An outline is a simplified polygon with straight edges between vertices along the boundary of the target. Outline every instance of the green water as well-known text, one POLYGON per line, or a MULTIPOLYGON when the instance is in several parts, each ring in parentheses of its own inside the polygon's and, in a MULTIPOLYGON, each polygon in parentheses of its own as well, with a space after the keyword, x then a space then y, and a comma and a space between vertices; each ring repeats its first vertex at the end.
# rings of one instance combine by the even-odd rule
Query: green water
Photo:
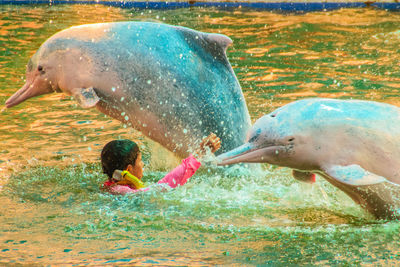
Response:
MULTIPOLYGON (((98 162, 101 147, 113 138, 130 138, 140 142, 147 163, 144 180, 150 183, 158 180, 179 162, 170 154, 138 133, 94 110, 82 110, 69 98, 58 93, 29 100, 18 106, 0 113, 0 243, 0 264, 20 265, 221 265, 225 264, 286 266, 291 265, 363 265, 394 266, 400 259, 400 223, 375 220, 344 194, 320 178, 315 185, 302 184, 292 179, 290 170, 266 165, 251 167, 236 167, 224 170, 211 166, 200 169, 185 186, 166 192, 153 191, 132 196, 113 196, 100 192, 99 186, 105 179, 98 162)), ((69 26, 89 23, 128 20, 158 21, 190 27, 201 31, 222 33, 231 37, 235 43, 228 50, 228 56, 243 88, 252 120, 291 101, 308 97, 352 98, 373 100, 399 105, 400 75, 400 14, 373 9, 352 9, 302 14, 280 14, 266 11, 201 9, 197 8, 164 11, 123 9, 100 6, 63 5, 41 6, 0 6, 0 104, 24 83, 25 64, 41 43, 54 33, 69 26)))

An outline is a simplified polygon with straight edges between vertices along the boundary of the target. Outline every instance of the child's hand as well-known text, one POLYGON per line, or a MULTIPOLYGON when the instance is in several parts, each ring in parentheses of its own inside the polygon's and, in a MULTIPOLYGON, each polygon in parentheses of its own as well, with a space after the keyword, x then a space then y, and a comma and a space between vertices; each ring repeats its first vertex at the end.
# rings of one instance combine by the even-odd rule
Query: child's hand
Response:
POLYGON ((219 137, 218 137, 213 133, 211 133, 208 137, 204 138, 200 144, 200 148, 201 150, 205 150, 205 147, 209 147, 212 153, 213 153, 219 149, 221 145, 221 142, 219 137))
POLYGON ((221 142, 219 137, 218 137, 213 133, 211 133, 208 137, 204 138, 200 144, 198 149, 195 152, 195 153, 198 157, 202 157, 205 153, 206 151, 206 147, 208 147, 212 153, 213 153, 219 149, 221 145, 221 142))

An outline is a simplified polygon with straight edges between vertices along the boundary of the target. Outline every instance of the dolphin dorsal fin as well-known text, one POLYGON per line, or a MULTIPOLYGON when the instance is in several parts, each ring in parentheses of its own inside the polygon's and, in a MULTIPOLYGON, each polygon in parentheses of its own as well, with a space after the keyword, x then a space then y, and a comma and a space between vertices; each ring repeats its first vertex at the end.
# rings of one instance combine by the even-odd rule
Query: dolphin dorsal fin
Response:
POLYGON ((220 34, 208 33, 210 34, 203 34, 205 35, 205 39, 209 41, 207 42, 214 43, 218 46, 223 49, 224 53, 230 44, 231 45, 233 42, 230 38, 224 35, 220 34))
POLYGON ((232 44, 232 40, 227 36, 222 34, 210 33, 206 33, 193 30, 188 28, 177 26, 176 29, 182 33, 186 41, 186 42, 196 44, 209 53, 216 59, 223 61, 228 62, 226 55, 226 50, 229 45, 232 44))

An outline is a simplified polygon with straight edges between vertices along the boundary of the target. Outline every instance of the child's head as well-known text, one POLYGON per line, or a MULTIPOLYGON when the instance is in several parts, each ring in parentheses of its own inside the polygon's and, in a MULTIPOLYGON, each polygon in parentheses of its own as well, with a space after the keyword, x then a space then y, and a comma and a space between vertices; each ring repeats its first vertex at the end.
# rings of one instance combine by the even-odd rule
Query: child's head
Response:
POLYGON ((114 140, 106 144, 103 149, 101 153, 101 161, 103 172, 108 175, 110 181, 115 170, 126 170, 130 164, 134 168, 136 161, 141 155, 138 145, 134 142, 130 140, 122 139, 124 140, 114 140))

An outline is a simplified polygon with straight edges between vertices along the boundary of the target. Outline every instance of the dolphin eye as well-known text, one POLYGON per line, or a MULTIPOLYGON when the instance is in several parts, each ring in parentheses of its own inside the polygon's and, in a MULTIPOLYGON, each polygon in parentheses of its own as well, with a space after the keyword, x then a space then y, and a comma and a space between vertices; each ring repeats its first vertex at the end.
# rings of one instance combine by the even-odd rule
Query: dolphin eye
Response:
POLYGON ((295 138, 293 137, 287 140, 290 142, 294 141, 295 138))
POLYGON ((270 117, 276 117, 276 114, 271 114, 270 117))
POLYGON ((42 75, 43 74, 46 72, 43 70, 43 68, 40 64, 37 69, 38 69, 39 73, 40 71, 42 75))

